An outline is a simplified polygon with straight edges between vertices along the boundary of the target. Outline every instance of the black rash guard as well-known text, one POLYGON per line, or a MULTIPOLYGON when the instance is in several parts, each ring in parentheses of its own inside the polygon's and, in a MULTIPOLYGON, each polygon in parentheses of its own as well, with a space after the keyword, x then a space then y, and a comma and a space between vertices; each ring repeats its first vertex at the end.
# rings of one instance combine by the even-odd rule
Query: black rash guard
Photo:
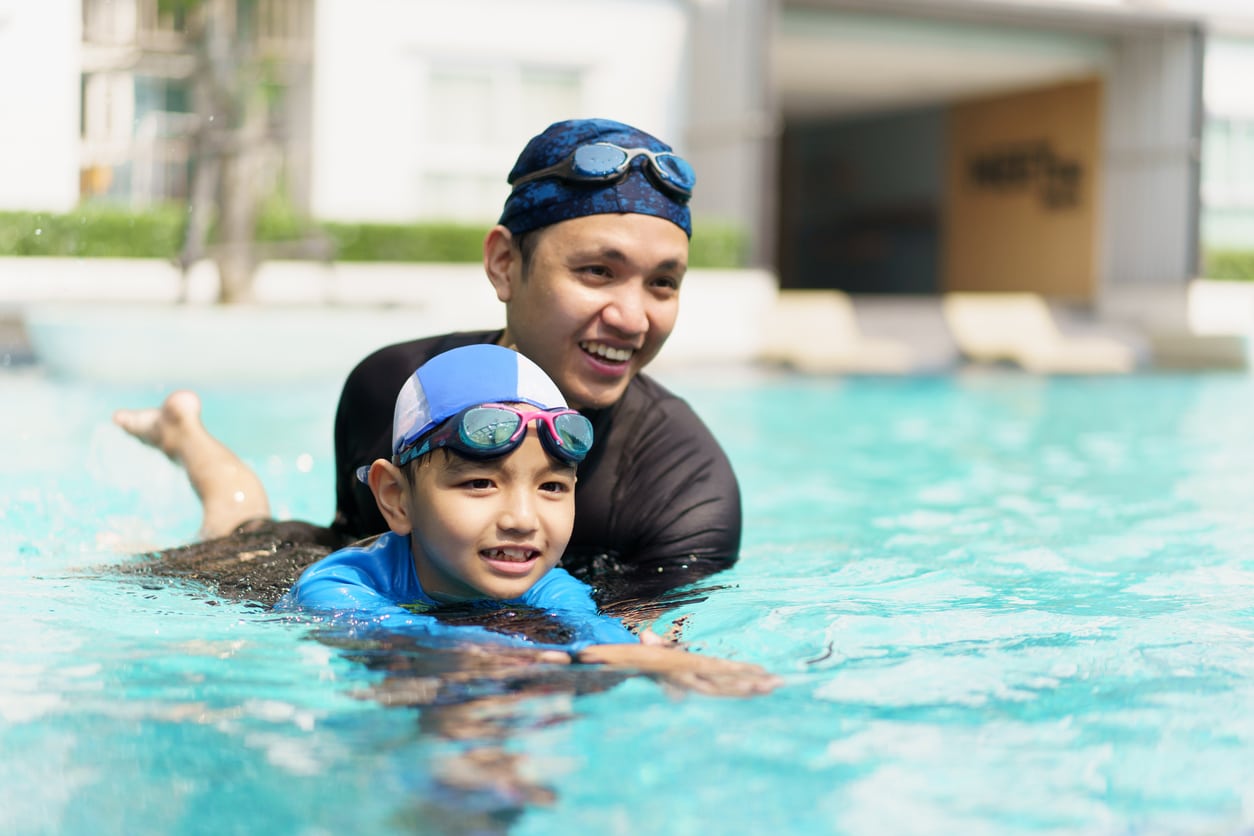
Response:
MULTIPOLYGON (((591 453, 578 469, 575 531, 561 563, 567 570, 603 588, 609 582, 629 597, 654 595, 731 566, 737 559, 741 533, 740 493, 731 465, 715 438, 688 404, 648 377, 637 374, 618 403, 608 408, 583 412, 594 424, 595 442, 591 453)), ((356 478, 356 468, 390 456, 394 395, 414 370, 435 355, 460 346, 499 341, 501 330, 449 334, 388 346, 368 356, 347 377, 335 419, 337 511, 333 528, 346 539, 370 536, 388 530, 369 489, 356 478)))

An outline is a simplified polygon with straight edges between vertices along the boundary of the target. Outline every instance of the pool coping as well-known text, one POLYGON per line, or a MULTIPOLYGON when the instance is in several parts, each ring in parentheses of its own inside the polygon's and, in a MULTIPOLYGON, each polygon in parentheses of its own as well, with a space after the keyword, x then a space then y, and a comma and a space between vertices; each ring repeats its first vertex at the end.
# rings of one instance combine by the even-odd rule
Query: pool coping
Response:
MULTIPOLYGON (((308 262, 266 262, 258 273, 254 303, 235 306, 213 305, 216 277, 207 266, 198 265, 185 280, 173 265, 160 260, 32 258, 0 258, 0 365, 45 365, 55 374, 135 381, 179 372, 174 356, 190 357, 189 346, 214 344, 222 365, 215 373, 211 356, 199 351, 197 364, 182 363, 183 376, 205 378, 341 375, 373 347, 426 334, 504 326, 503 310, 478 264, 312 264, 308 262), (291 346, 304 346, 305 367, 301 363, 291 346), (238 350, 222 352, 228 342, 238 350)), ((1048 304, 1060 331, 1067 336, 1111 338, 1127 345, 1134 352, 1136 370, 1250 369, 1250 335, 1254 333, 1254 284, 1195 280, 1185 288, 1105 293, 1097 305, 1048 304)), ((679 322, 653 370, 762 365, 767 359, 763 321, 779 306, 776 276, 766 270, 693 270, 686 279, 679 322)), ((857 357, 837 363, 819 356, 823 334, 797 327, 798 368, 826 374, 893 373, 938 374, 969 368, 941 314, 941 296, 858 296, 848 297, 857 332, 869 342, 904 346, 911 360, 895 370, 859 366, 857 357)))

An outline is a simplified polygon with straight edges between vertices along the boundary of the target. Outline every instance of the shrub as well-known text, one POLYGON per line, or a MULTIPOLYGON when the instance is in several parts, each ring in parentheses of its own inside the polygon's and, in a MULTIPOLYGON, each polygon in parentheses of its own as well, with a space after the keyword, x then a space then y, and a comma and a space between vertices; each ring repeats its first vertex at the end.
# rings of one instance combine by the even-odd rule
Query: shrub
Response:
POLYGON ((483 225, 443 223, 380 224, 326 222, 320 225, 335 243, 335 259, 346 261, 453 262, 476 262, 482 259, 483 238, 487 228, 483 225))
POLYGON ((181 207, 165 207, 139 212, 108 207, 88 207, 65 214, 30 212, 0 212, 0 255, 95 257, 174 258, 180 248, 185 220, 181 207))
MULTIPOLYGON (((177 258, 187 217, 182 203, 138 211, 90 205, 66 214, 27 212, 0 212, 0 256, 33 256, 177 258)), ((256 233, 257 241, 274 242, 302 239, 321 231, 333 242, 335 260, 357 262, 388 261, 411 262, 479 262, 486 224, 439 222, 382 224, 329 222, 315 223, 301 217, 281 201, 267 201, 259 214, 256 233)), ((732 224, 697 220, 689 259, 692 267, 733 268, 744 266, 748 241, 742 230, 732 224)))
POLYGON ((1254 250, 1216 250, 1207 250, 1204 255, 1204 267, 1202 274, 1205 278, 1214 279, 1231 280, 1254 281, 1254 250))

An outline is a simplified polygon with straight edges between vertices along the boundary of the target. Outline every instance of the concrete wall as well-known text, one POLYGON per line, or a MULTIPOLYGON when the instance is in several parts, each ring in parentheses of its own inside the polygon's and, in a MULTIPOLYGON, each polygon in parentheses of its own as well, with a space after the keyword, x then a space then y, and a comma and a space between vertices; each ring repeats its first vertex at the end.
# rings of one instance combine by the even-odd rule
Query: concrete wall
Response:
POLYGON ((66 211, 78 201, 79 159, 78 155, 81 19, 78 0, 0 0, 0 210, 66 211))
POLYGON ((781 128, 769 59, 778 13, 779 0, 726 0, 719 2, 689 2, 691 21, 689 45, 689 87, 683 103, 687 108, 690 120, 684 144, 700 178, 693 200, 694 214, 731 222, 750 234, 749 263, 758 266, 774 264, 775 252, 777 186, 776 155, 781 128))
POLYGON ((442 0, 318 0, 316 24, 311 204, 315 216, 331 219, 393 221, 460 214, 479 221, 494 220, 508 191, 505 178, 526 140, 560 117, 603 117, 628 122, 679 145, 686 123, 683 97, 687 20, 681 0, 481 0, 469 4, 442 0), (517 88, 519 72, 545 70, 577 73, 582 80, 580 100, 573 109, 536 102, 524 107, 517 88), (465 72, 485 80, 457 106, 462 112, 446 112, 432 103, 432 73, 465 72), (444 170, 468 176, 476 196, 453 193, 434 206, 424 190, 425 179, 444 170), (477 133, 472 143, 447 138, 456 132, 477 133), (490 108, 470 100, 480 93, 493 99, 490 108))
POLYGON ((1200 141, 1202 122, 1202 34, 1192 28, 1128 34, 1116 43, 1114 63, 1105 78, 1103 167, 1105 171, 1101 274, 1104 292, 1116 293, 1127 288, 1181 288, 1196 274, 1198 259, 1200 141))

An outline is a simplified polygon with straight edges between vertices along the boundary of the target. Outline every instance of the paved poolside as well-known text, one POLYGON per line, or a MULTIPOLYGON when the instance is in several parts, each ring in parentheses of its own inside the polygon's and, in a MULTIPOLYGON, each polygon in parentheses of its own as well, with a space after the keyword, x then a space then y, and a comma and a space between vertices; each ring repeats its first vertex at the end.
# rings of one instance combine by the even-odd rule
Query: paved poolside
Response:
MULTIPOLYGON (((303 355, 289 350, 291 371, 321 363, 337 375, 372 347, 426 333, 502 326, 503 311, 478 265, 361 265, 272 262, 262 266, 255 286, 259 304, 225 308, 212 305, 213 278, 195 270, 185 286, 172 266, 163 262, 104 259, 0 258, 0 364, 58 363, 57 358, 40 357, 36 347, 54 320, 61 330, 62 350, 92 362, 92 375, 128 372, 141 378, 155 340, 198 339, 191 331, 208 329, 216 335, 215 358, 241 366, 241 373, 274 372, 275 350, 304 345, 303 355), (122 337, 101 338, 90 332, 119 326, 124 317, 129 324, 122 337), (235 360, 226 357, 222 346, 234 347, 235 360), (80 344, 65 348, 66 333, 80 344), (268 358, 264 364, 255 363, 257 353, 268 358), (196 324, 179 326, 179 318, 196 324)), ((1254 330, 1254 284, 1196 283, 1190 288, 1154 293, 1106 294, 1100 306, 1049 305, 1060 332, 1069 336, 1100 336, 1116 339, 1133 349, 1139 367, 1232 368, 1237 359, 1248 369, 1248 342, 1254 330)), ((655 368, 752 364, 761 358, 763 315, 776 302, 776 277, 764 270, 692 270, 686 284, 679 324, 655 368)), ((944 373, 966 364, 941 313, 941 296, 858 296, 851 299, 858 327, 867 338, 897 342, 909 348, 914 373, 944 373)), ((189 355, 178 349, 165 353, 169 362, 189 355)))

